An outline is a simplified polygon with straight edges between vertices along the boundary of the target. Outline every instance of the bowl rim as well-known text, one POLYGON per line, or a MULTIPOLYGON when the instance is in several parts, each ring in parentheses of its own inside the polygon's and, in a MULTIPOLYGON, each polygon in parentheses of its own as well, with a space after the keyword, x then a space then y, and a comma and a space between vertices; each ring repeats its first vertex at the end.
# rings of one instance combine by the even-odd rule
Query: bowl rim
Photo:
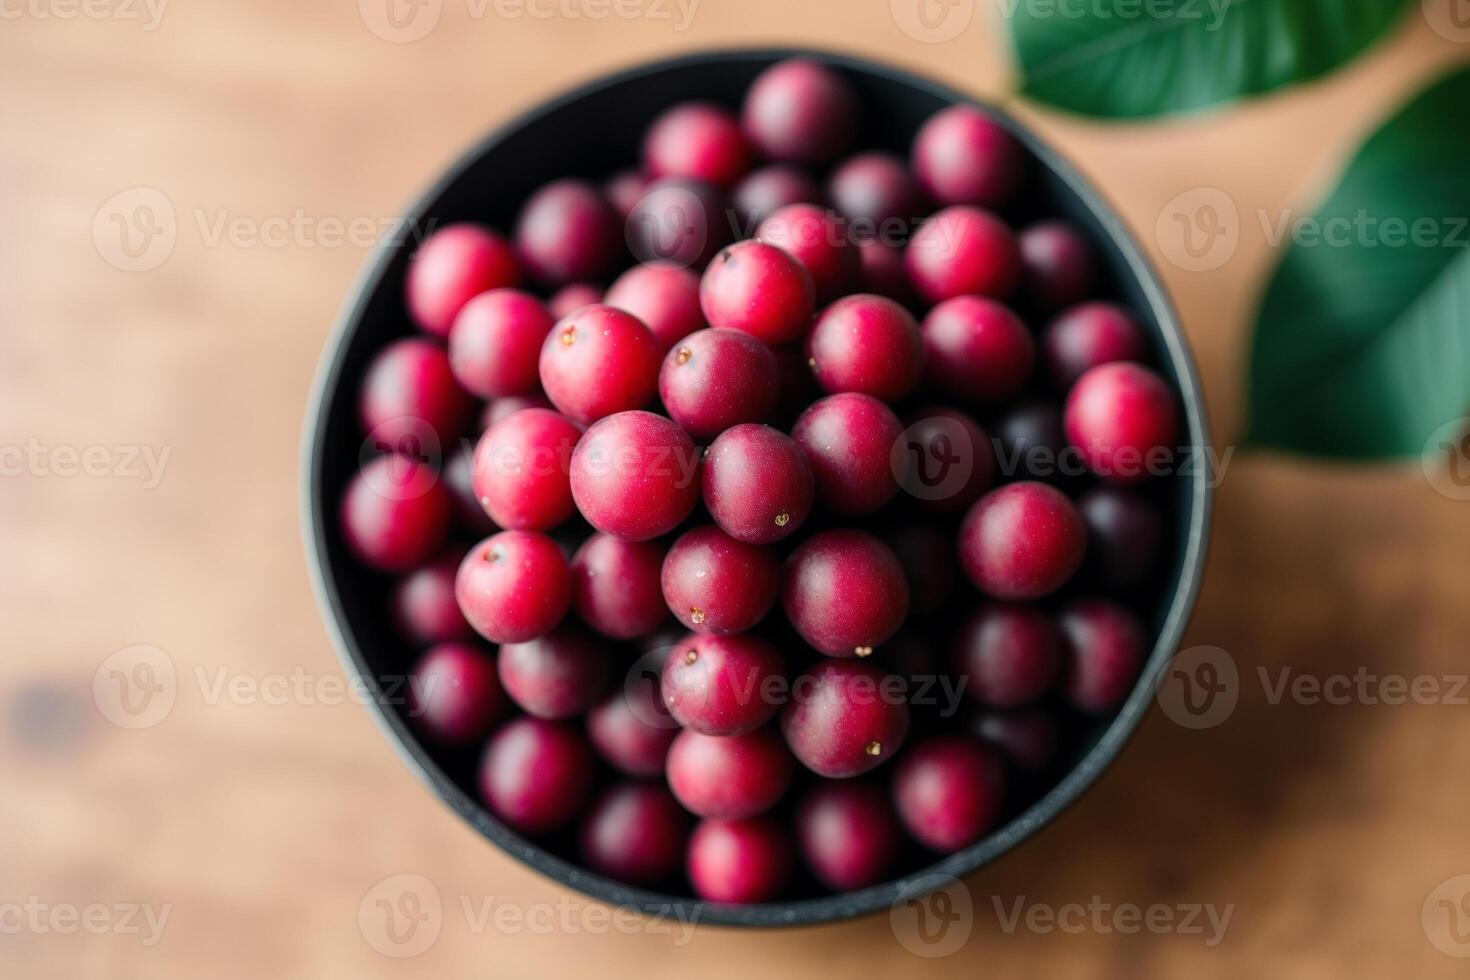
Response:
POLYGON ((309 395, 302 442, 301 515, 306 556, 315 599, 345 671, 367 685, 372 718, 404 763, 441 800, 482 835, 518 861, 598 901, 689 924, 752 927, 816 925, 875 913, 969 875, 1025 841, 1078 800, 1116 760, 1149 709, 1160 677, 1178 647, 1198 598, 1206 557, 1213 490, 1206 468, 1195 466, 1189 490, 1189 522, 1184 536, 1179 577, 1153 648, 1130 695, 1101 736, 1066 775, 1027 808, 980 841, 908 875, 864 889, 829 896, 746 905, 727 905, 639 888, 598 875, 548 851, 504 826, 446 776, 399 715, 386 705, 381 686, 353 636, 338 585, 328 574, 327 528, 335 517, 326 507, 323 465, 329 401, 341 380, 350 340, 404 239, 399 233, 416 221, 486 153, 511 134, 602 89, 676 69, 734 61, 811 58, 836 67, 912 88, 953 103, 977 104, 1004 125, 1048 169, 1083 201, 1129 268, 1157 320, 1164 348, 1178 382, 1190 447, 1210 446, 1207 413, 1196 367, 1174 307, 1155 266, 1110 201, 1064 157, 1003 108, 937 80, 871 57, 807 47, 720 47, 648 61, 585 80, 514 115, 474 143, 421 192, 374 247, 352 285, 323 350, 309 395))

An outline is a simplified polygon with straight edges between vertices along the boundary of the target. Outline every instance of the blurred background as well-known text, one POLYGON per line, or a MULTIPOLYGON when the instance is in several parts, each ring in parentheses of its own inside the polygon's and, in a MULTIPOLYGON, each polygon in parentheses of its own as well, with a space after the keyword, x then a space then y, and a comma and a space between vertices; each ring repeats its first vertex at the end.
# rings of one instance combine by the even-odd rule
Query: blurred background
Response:
POLYGON ((459 1, 4 0, 0 12, 0 534, 0 761, 0 975, 21 978, 511 976, 703 977, 834 975, 1234 976, 1259 969, 1290 976, 1462 976, 1470 949, 1470 689, 1465 688, 1467 492, 1434 464, 1331 448, 1308 457, 1245 445, 1252 340, 1264 294, 1290 243, 1274 229, 1322 202, 1365 140, 1419 93, 1470 58, 1470 16, 1452 0, 1409 3, 1380 39, 1321 79, 1225 107, 1131 122, 1079 115, 1027 94, 1010 39, 1011 0, 558 0, 541 4, 459 1), (968 903, 936 946, 897 913, 818 929, 753 934, 616 917, 495 851, 418 784, 347 687, 310 591, 298 517, 301 433, 311 377, 340 305, 377 236, 437 173, 491 126, 567 87, 629 64, 701 48, 785 44, 824 47, 899 64, 1005 106, 1055 145, 1103 190, 1157 261, 1197 354, 1223 468, 1205 588, 1185 646, 1221 649, 1239 676, 1232 711, 1197 729, 1157 709, 1098 787, 1030 842, 967 882, 968 903), (437 897, 430 938, 408 956, 371 926, 376 902, 401 898, 403 877, 437 897), (139 660, 171 668, 140 679, 158 695, 142 715, 118 710, 108 664, 139 660), (1394 698, 1387 678, 1429 692, 1394 698), (1149 926, 1151 908, 1168 910, 1169 926, 1149 926))

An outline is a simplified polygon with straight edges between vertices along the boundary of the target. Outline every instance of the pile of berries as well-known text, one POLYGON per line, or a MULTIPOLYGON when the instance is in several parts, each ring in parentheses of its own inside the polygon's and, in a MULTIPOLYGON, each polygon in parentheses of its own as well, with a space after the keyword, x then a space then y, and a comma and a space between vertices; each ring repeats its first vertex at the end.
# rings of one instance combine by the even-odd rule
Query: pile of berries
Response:
POLYGON ((641 167, 607 180, 557 179, 528 197, 510 236, 472 222, 443 227, 423 242, 409 265, 405 307, 418 332, 379 351, 360 382, 361 425, 379 448, 346 489, 341 514, 346 543, 364 564, 394 576, 390 609, 416 651, 409 713, 429 743, 477 754, 479 795, 503 823, 616 879, 733 903, 866 887, 973 844, 1047 786, 1077 732, 1114 712, 1133 689, 1147 653, 1166 541, 1167 494, 1150 477, 1166 468, 1179 433, 1175 391, 1152 368, 1149 335, 1110 295, 1099 258, 1080 228, 1024 209, 1030 157, 1008 130, 971 105, 943 109, 919 128, 907 160, 887 151, 853 151, 863 106, 850 80, 818 62, 792 59, 765 70, 737 110, 707 102, 674 105, 646 130, 641 167))

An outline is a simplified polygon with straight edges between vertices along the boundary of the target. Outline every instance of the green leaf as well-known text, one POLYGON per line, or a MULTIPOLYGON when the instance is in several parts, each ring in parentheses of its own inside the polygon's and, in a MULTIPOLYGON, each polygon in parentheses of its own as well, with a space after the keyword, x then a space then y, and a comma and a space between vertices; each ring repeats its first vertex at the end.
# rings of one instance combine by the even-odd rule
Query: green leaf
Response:
POLYGON ((1321 76, 1356 56, 1382 35, 1415 0, 1001 0, 1009 19, 1027 95, 1070 111, 1109 118, 1140 118, 1194 110, 1321 76))
POLYGON ((1465 147, 1470 144, 1470 71, 1461 71, 1435 84, 1375 134, 1363 148, 1317 216, 1298 228, 1262 304, 1251 358, 1250 443, 1326 456, 1402 457, 1420 454, 1433 432, 1465 412, 1470 402, 1470 183, 1465 170, 1465 147))

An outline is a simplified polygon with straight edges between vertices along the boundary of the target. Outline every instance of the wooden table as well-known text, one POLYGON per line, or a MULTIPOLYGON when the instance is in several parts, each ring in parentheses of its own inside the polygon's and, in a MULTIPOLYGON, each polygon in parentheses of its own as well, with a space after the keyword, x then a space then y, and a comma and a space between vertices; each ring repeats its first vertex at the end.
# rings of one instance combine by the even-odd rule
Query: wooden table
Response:
MULTIPOLYGON (((489 848, 419 785, 350 698, 310 594, 297 515, 298 448, 309 381, 331 322, 367 251, 361 242, 484 128, 572 83, 633 62, 699 47, 759 43, 827 44, 904 64, 1000 100, 1013 79, 1005 37, 987 2, 959 40, 929 45, 903 35, 882 0, 702 0, 685 31, 674 20, 504 17, 466 0, 446 0, 438 27, 413 44, 375 37, 352 0, 169 3, 155 24, 140 0, 115 0, 68 20, 68 0, 27 0, 0 27, 0 430, 7 479, 0 480, 0 615, 6 664, 1 681, 0 975, 19 978, 500 977, 989 976, 1461 976, 1466 966, 1429 942, 1420 911, 1440 883, 1470 871, 1470 717, 1463 704, 1273 704, 1259 674, 1448 676, 1464 670, 1470 611, 1463 594, 1470 507, 1435 493, 1416 466, 1344 467, 1239 453, 1221 488, 1206 587, 1188 642, 1227 649, 1243 676, 1240 706, 1224 725, 1190 732, 1154 711, 1124 758, 1084 800, 1025 847, 976 877, 970 938, 948 958, 914 956, 882 916, 827 928, 754 934, 705 929, 669 935, 600 919, 599 909, 489 848), (174 707, 160 723, 133 731, 108 721, 94 704, 93 679, 108 656, 137 644, 157 648, 176 672, 174 707), (443 901, 438 940, 414 959, 384 957, 364 933, 383 880, 402 873, 425 877, 443 901), (165 262, 118 252, 105 201, 156 202, 155 188, 175 212, 176 241, 165 262), (1233 907, 1223 942, 1187 932, 1121 934, 1110 911, 1128 905, 1233 907), (1088 916, 1081 929, 1009 925, 1018 901, 1076 924, 1071 905, 1088 916), (168 916, 160 939, 128 905, 168 916)), ((1221 270, 1201 275, 1161 262, 1200 361, 1220 447, 1240 433, 1249 323, 1275 258, 1257 214, 1309 208, 1367 131, 1445 66, 1470 56, 1414 19, 1396 37, 1323 85, 1187 121, 1117 128, 1013 106, 1100 183, 1148 244, 1165 204, 1193 187, 1221 188, 1242 207, 1241 247, 1221 270)))

